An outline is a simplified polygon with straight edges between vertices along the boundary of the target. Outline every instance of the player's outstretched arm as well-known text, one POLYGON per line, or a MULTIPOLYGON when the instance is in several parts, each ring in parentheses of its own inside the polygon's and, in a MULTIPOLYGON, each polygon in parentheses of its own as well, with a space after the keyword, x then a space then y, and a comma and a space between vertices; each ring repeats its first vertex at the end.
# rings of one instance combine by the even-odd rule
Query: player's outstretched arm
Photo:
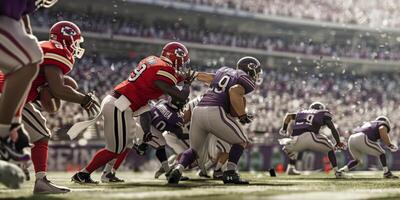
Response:
POLYGON ((45 66, 44 69, 46 78, 49 84, 49 89, 50 87, 51 92, 55 97, 66 101, 75 103, 79 103, 79 104, 83 102, 85 98, 85 95, 79 92, 71 87, 67 85, 65 85, 64 76, 62 72, 58 67, 50 66, 45 66))
POLYGON ((215 74, 202 72, 197 72, 196 76, 196 80, 206 83, 206 84, 210 85, 213 80, 215 76, 215 74))

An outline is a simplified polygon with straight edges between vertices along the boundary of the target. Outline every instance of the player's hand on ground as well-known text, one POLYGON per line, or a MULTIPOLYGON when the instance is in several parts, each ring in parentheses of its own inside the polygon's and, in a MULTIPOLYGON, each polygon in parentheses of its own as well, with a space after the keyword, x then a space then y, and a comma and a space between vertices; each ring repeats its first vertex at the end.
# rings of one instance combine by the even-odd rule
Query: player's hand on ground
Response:
POLYGON ((151 141, 154 136, 153 136, 151 132, 148 132, 144 134, 143 137, 143 142, 147 143, 147 142, 151 141))
POLYGON ((141 156, 145 155, 146 152, 148 148, 148 144, 144 143, 142 143, 139 145, 135 144, 134 147, 135 151, 136 149, 137 154, 141 156))
POLYGON ((253 115, 249 114, 245 114, 239 117, 239 122, 244 125, 252 122, 253 118, 254 118, 253 115))
POLYGON ((93 118, 98 115, 101 110, 100 109, 100 105, 97 100, 97 99, 93 93, 88 93, 85 97, 81 105, 87 112, 89 116, 89 118, 93 118))
POLYGON ((389 146, 388 144, 388 147, 391 152, 395 152, 398 151, 398 146, 394 144, 390 144, 389 146))

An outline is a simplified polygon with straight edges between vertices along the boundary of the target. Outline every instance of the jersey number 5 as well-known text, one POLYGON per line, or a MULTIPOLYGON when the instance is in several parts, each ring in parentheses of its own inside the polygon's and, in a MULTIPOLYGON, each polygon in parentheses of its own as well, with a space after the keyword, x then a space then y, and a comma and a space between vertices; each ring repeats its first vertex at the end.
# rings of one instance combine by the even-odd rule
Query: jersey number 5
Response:
POLYGON ((129 78, 128 77, 128 81, 133 82, 137 80, 143 72, 147 69, 147 65, 145 64, 143 64, 137 67, 137 68, 133 70, 129 78))
POLYGON ((230 80, 230 77, 225 75, 225 77, 224 75, 218 83, 218 86, 216 87, 214 87, 213 91, 216 93, 220 93, 225 92, 227 86, 230 80))

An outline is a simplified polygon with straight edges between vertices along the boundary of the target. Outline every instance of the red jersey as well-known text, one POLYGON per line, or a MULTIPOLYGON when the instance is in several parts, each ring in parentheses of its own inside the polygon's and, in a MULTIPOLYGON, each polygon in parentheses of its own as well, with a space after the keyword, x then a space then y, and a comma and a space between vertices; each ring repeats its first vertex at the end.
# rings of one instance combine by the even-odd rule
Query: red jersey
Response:
POLYGON ((123 95, 130 100, 132 111, 136 111, 141 107, 146 105, 150 99, 151 100, 157 99, 164 94, 160 89, 155 86, 154 81, 160 80, 165 82, 172 86, 176 85, 181 79, 176 73, 175 69, 162 60, 158 57, 154 56, 149 56, 141 61, 138 65, 136 69, 132 71, 129 78, 118 85, 113 89, 117 92, 123 95))
MULTIPOLYGON (((53 66, 61 69, 64 75, 68 73, 73 69, 73 65, 75 61, 73 56, 71 52, 63 47, 64 46, 55 41, 41 41, 40 45, 43 51, 44 56, 44 60, 40 66, 39 72, 36 78, 33 80, 32 85, 27 98, 27 102, 30 102, 36 99, 39 93, 39 88, 47 84, 47 81, 45 77, 44 70, 44 66, 53 66)), ((4 78, 5 80, 4 74, 0 72, 0 91, 1 93, 4 83, 4 78)))

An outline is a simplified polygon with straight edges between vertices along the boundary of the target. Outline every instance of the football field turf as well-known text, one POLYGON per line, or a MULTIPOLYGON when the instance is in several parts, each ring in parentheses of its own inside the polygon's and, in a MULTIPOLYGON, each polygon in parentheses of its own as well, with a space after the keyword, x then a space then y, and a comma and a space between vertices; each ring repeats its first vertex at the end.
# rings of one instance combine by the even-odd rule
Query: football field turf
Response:
MULTIPOLYGON (((127 183, 115 184, 83 185, 71 183, 70 180, 72 173, 49 173, 48 177, 56 183, 70 187, 73 191, 67 194, 55 195, 32 195, 33 180, 26 182, 21 190, 10 190, 0 185, 0 199, 42 199, 53 200, 72 199, 76 200, 131 199, 165 199, 181 200, 185 199, 196 200, 214 200, 218 199, 225 200, 234 200, 241 199, 246 200, 269 199, 291 199, 295 200, 306 199, 331 200, 352 199, 400 199, 400 180, 386 180, 381 178, 382 172, 362 172, 352 173, 353 177, 351 179, 339 180, 334 179, 332 174, 326 174, 321 172, 308 175, 296 176, 277 175, 279 177, 271 177, 265 173, 242 173, 243 177, 251 180, 251 185, 243 186, 223 185, 221 181, 209 180, 199 178, 193 173, 188 175, 194 178, 190 181, 183 181, 178 185, 167 185, 164 179, 157 180, 153 179, 153 173, 148 172, 144 173, 123 172, 118 174, 118 176, 125 179, 127 183)), ((94 180, 99 180, 101 174, 97 173, 93 175, 94 180)))

